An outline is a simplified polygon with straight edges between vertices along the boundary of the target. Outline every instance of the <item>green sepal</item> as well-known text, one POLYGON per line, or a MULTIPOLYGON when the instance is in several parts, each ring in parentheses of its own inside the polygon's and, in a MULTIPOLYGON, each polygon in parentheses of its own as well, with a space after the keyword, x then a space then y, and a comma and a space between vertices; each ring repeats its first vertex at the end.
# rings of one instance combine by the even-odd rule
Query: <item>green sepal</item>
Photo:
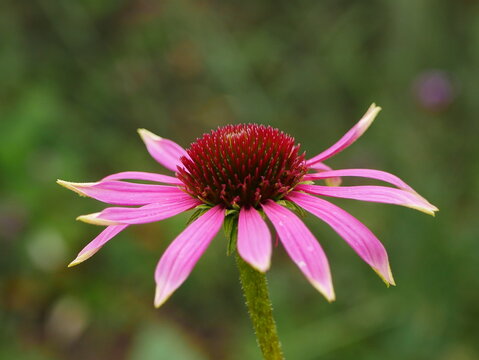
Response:
POLYGON ((295 203, 291 201, 287 200, 280 200, 279 199, 278 204, 282 205, 296 213, 298 216, 302 217, 306 217, 307 215, 306 211, 295 203))
POLYGON ((228 242, 227 247, 227 254, 228 256, 234 253, 236 249, 237 238, 238 226, 238 212, 236 211, 230 212, 229 215, 227 210, 227 214, 224 219, 223 225, 223 229, 228 242))
POLYGON ((268 219, 267 218, 267 217, 263 209, 261 208, 259 209, 257 209, 257 210, 263 219, 264 220, 268 219))
POLYGON ((211 206, 205 205, 203 204, 196 207, 194 212, 187 222, 186 224, 187 226, 191 224, 194 221, 209 210, 211 209, 211 206))
POLYGON ((202 204, 197 206, 196 205, 195 209, 204 209, 208 210, 212 208, 215 205, 202 204))
POLYGON ((225 216, 228 216, 233 214, 237 214, 238 212, 238 210, 234 209, 227 209, 225 213, 225 216))
POLYGON ((314 181, 308 180, 307 181, 303 181, 298 183, 298 185, 313 185, 315 184, 314 181))

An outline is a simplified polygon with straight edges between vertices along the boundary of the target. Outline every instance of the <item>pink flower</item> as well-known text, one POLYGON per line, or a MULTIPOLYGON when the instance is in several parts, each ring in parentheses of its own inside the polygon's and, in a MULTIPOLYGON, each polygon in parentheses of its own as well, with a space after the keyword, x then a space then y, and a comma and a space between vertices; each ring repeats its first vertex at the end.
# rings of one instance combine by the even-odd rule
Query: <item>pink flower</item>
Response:
POLYGON ((226 214, 237 217, 237 251, 244 260, 262 273, 269 269, 272 251, 271 234, 265 220, 269 219, 286 251, 312 285, 330 301, 335 299, 328 260, 320 244, 293 210, 299 207, 316 216, 333 228, 367 264, 371 266, 388 285, 394 283, 385 248, 371 231, 353 216, 326 200, 315 196, 344 198, 401 205, 419 210, 432 215, 437 209, 396 176, 379 170, 361 169, 333 170, 322 162, 342 151, 358 139, 372 123, 380 109, 373 104, 359 122, 335 144, 308 161, 293 138, 274 128, 253 124, 233 125, 225 126, 204 135, 185 150, 177 144, 143 129, 139 133, 152 157, 165 167, 175 172, 175 176, 141 172, 124 172, 111 175, 97 182, 75 183, 58 180, 58 183, 78 193, 118 207, 109 207, 98 213, 81 216, 77 219, 90 223, 108 227, 81 251, 70 266, 78 264, 92 256, 108 241, 128 226, 162 220, 197 207, 200 215, 175 238, 161 258, 155 271, 156 289, 155 306, 160 307, 186 279, 201 256, 220 229, 226 214), (342 177, 361 177, 384 181, 394 186, 339 186, 342 177), (315 185, 318 180, 325 180, 329 186, 315 185), (139 180, 151 183, 131 183, 124 180, 139 180))

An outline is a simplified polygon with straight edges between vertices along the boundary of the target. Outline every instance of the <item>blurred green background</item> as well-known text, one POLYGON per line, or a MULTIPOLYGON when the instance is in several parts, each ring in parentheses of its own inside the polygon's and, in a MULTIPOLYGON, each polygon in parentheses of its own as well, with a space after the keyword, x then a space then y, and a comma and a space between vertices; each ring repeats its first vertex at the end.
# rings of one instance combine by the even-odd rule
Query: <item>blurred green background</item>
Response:
POLYGON ((104 247, 99 254, 76 268, 65 267, 101 228, 73 221, 76 216, 101 210, 102 203, 81 198, 55 184, 57 178, 74 181, 95 181, 110 173, 131 170, 169 173, 149 157, 135 130, 141 126, 186 146, 205 131, 227 123, 254 122, 276 126, 296 137, 310 158, 332 144, 359 119, 373 101, 384 107, 378 119, 360 141, 327 163, 335 168, 377 168, 395 173, 441 209, 436 219, 405 208, 348 201, 335 201, 370 227, 387 246, 398 287, 387 289, 380 280, 330 228, 310 216, 305 220, 321 242, 329 257, 338 300, 330 305, 306 281, 280 248, 276 248, 269 278, 275 314, 287 359, 407 359, 466 360, 479 358, 479 285, 478 266, 479 122, 479 3, 471 0, 445 1, 368 0, 286 1, 140 0, 0 1, 0 359, 38 360, 73 359, 154 359, 217 360, 261 359, 242 300, 233 258, 225 256, 226 242, 223 235, 218 236, 184 285, 159 311, 153 308, 155 265, 167 245, 184 227, 188 214, 157 223, 129 228, 104 247))

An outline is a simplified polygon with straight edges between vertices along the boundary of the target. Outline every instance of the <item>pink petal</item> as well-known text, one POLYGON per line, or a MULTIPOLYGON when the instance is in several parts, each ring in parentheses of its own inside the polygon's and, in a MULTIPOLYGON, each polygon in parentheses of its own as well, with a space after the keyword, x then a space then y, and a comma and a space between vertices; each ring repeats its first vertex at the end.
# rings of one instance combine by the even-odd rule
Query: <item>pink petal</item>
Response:
POLYGON ((333 187, 314 185, 298 185, 296 190, 318 195, 352 199, 366 201, 392 204, 405 206, 433 215, 438 209, 429 203, 417 194, 409 191, 386 187, 378 186, 355 186, 333 187))
POLYGON ((316 163, 323 161, 333 156, 348 147, 353 143, 366 131, 373 121, 381 109, 373 103, 368 110, 354 127, 349 130, 341 139, 332 146, 316 156, 311 159, 307 161, 307 165, 311 166, 316 163))
POLYGON ((260 272, 264 272, 269 269, 272 249, 271 236, 268 227, 258 211, 252 207, 250 208, 241 208, 239 217, 237 246, 238 252, 243 259, 260 272))
POLYGON ((76 183, 57 180, 59 184, 78 193, 83 196, 87 196, 106 203, 120 205, 143 205, 156 202, 161 202, 166 197, 170 197, 184 194, 184 192, 175 186, 145 184, 131 183, 120 181, 104 181, 88 183, 76 183))
POLYGON ((71 267, 76 265, 86 260, 92 256, 107 242, 127 227, 129 225, 119 225, 117 226, 109 226, 104 230, 92 241, 84 248, 80 252, 77 256, 68 266, 71 267))
POLYGON ((261 206, 263 206, 264 211, 273 224, 285 249, 289 255, 313 286, 325 296, 329 301, 333 301, 335 297, 331 277, 328 261, 324 252, 317 240, 303 223, 294 213, 270 200, 261 206))
POLYGON ((387 253, 380 241, 376 237, 367 227, 347 212, 327 201, 303 193, 293 192, 288 195, 288 199, 294 202, 301 207, 315 215, 333 228, 357 253, 362 259, 374 269, 387 284, 395 285, 390 268, 387 253))
POLYGON ((314 164, 313 164, 308 167, 311 169, 313 169, 321 171, 329 171, 333 170, 332 168, 325 164, 321 162, 319 162, 314 164))
POLYGON ((157 285, 155 297, 155 306, 158 307, 162 305, 180 285, 184 282, 191 272, 193 268, 221 227, 223 221, 225 210, 219 205, 217 205, 198 218, 185 229, 168 247, 158 263, 155 274, 155 279, 157 285))
POLYGON ((406 190, 415 192, 414 190, 399 178, 392 174, 383 171, 368 169, 342 169, 338 170, 326 171, 316 173, 308 174, 305 176, 304 180, 314 180, 325 179, 333 177, 342 177, 346 176, 355 177, 361 177, 374 179, 386 182, 396 186, 400 189, 406 190))
POLYGON ((101 212, 78 217, 77 220, 83 221, 89 223, 99 225, 139 224, 160 221, 191 209, 203 203, 186 194, 180 196, 177 195, 170 198, 166 198, 160 203, 154 203, 137 208, 110 207, 105 209, 101 212))
POLYGON ((176 172, 178 164, 181 166, 180 158, 184 156, 188 157, 187 153, 181 146, 174 142, 170 140, 162 138, 145 129, 139 129, 138 132, 145 144, 150 155, 158 162, 168 169, 176 172))
POLYGON ((180 185, 184 184, 180 180, 175 177, 160 174, 145 172, 127 171, 129 172, 122 172, 110 175, 102 179, 101 181, 112 180, 138 180, 158 182, 163 183, 176 185, 180 185))
MULTIPOLYGON (((314 177, 310 178, 309 177, 323 172, 332 171, 333 169, 327 165, 321 162, 318 162, 308 167, 312 169, 319 171, 316 173, 308 174, 303 178, 307 181, 316 179, 314 177)), ((325 183, 329 186, 340 186, 343 180, 339 177, 326 177, 328 178, 323 178, 325 179, 325 183)))

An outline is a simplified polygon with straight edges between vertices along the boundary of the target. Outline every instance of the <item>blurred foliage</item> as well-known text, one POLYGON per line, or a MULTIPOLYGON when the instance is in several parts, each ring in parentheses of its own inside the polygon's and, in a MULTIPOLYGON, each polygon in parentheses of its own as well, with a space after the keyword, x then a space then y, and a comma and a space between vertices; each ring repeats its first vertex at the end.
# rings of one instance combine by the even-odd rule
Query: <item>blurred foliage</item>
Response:
POLYGON ((227 359, 260 359, 243 304, 233 258, 225 256, 226 240, 219 235, 188 280, 159 311, 152 308, 154 290, 153 271, 160 254, 186 223, 188 214, 159 223, 128 228, 88 262, 69 270, 66 265, 100 228, 74 222, 76 216, 103 208, 98 202, 79 198, 54 184, 56 178, 77 181, 92 181, 114 172, 131 170, 167 172, 150 159, 135 131, 141 126, 186 146, 205 131, 226 123, 255 122, 276 126, 296 137, 310 157, 328 147, 353 125, 373 100, 384 108, 375 124, 358 143, 328 163, 335 168, 367 167, 387 170, 399 175, 442 210, 434 220, 408 209, 348 201, 336 201, 374 230, 387 246, 398 286, 387 290, 371 270, 325 225, 310 217, 305 220, 321 241, 330 259, 338 300, 330 306, 306 281, 278 247, 268 276, 279 329, 287 359, 311 360, 318 359, 409 359, 466 360, 479 358, 479 281, 478 272, 479 128, 479 3, 469 0, 447 1, 366 0, 284 1, 144 0, 0 1, 0 358, 25 360, 58 359, 227 359))

